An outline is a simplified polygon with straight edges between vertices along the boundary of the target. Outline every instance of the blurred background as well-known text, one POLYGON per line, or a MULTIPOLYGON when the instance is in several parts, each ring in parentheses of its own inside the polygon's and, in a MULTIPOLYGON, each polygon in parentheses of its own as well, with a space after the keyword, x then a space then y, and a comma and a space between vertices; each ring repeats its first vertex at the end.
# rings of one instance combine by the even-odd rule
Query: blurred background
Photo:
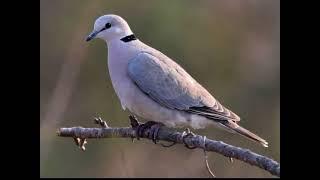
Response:
MULTIPOLYGON (((201 0, 197 1, 187 0, 164 0, 158 1, 142 0, 133 2, 129 0, 98 0, 94 1, 84 0, 41 0, 40 13, 40 122, 40 177, 209 177, 203 158, 202 150, 190 150, 180 145, 164 148, 147 140, 136 141, 132 143, 130 139, 112 139, 88 140, 86 153, 77 148, 71 138, 61 138, 56 136, 56 128, 76 126, 97 127, 93 122, 93 116, 101 116, 111 126, 129 126, 128 119, 129 112, 123 111, 110 81, 107 64, 107 45, 101 40, 94 40, 89 43, 85 42, 85 37, 91 32, 95 19, 104 14, 117 14, 126 19, 135 35, 142 41, 161 51, 176 61, 221 102, 241 117, 240 124, 258 134, 269 142, 270 148, 265 148, 242 137, 215 128, 193 131, 210 138, 252 150, 280 162, 280 0, 201 0)), ((210 165, 217 177, 272 177, 268 172, 236 160, 231 164, 227 157, 214 153, 208 153, 210 165)))

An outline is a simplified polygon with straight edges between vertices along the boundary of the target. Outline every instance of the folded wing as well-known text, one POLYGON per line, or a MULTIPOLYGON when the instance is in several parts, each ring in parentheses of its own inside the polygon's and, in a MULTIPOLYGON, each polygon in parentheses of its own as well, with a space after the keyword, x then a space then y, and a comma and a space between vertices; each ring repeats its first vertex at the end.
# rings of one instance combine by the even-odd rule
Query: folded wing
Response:
POLYGON ((188 112, 200 115, 216 121, 226 121, 231 120, 234 122, 241 120, 238 116, 223 106, 204 88, 195 80, 182 68, 176 63, 161 53, 152 53, 142 52, 128 62, 128 74, 135 84, 147 95, 155 101, 165 107, 188 112))

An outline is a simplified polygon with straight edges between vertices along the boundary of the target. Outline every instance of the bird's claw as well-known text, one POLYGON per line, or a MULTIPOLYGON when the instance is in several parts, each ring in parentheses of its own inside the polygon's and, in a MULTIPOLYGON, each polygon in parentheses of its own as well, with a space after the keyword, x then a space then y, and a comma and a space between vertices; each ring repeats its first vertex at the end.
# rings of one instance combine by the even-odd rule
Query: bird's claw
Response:
POLYGON ((161 127, 165 125, 159 122, 149 121, 143 124, 140 124, 137 120, 137 118, 133 116, 129 116, 130 122, 132 127, 136 129, 136 136, 139 141, 140 137, 144 137, 144 135, 145 131, 149 129, 148 134, 149 135, 147 135, 149 139, 153 139, 151 140, 156 144, 157 142, 158 134, 161 127))
POLYGON ((130 123, 132 127, 133 128, 134 128, 140 125, 140 123, 139 123, 137 118, 133 115, 130 115, 129 117, 130 123))
MULTIPOLYGON (((130 115, 129 118, 131 127, 133 128, 137 128, 140 124, 138 121, 138 120, 134 115, 130 115)), ((134 142, 134 138, 136 137, 132 136, 131 138, 132 142, 134 142)), ((137 140, 140 140, 139 136, 136 136, 137 140)))
POLYGON ((176 144, 176 142, 172 142, 172 144, 167 145, 160 143, 162 147, 167 147, 165 148, 171 147, 176 144))
POLYGON ((165 126, 161 123, 156 123, 152 125, 151 125, 149 133, 149 138, 153 140, 152 141, 155 143, 153 144, 157 144, 158 136, 159 131, 162 126, 165 126))
POLYGON ((184 132, 183 130, 182 136, 182 140, 186 148, 190 149, 194 149, 197 147, 195 146, 190 146, 186 143, 185 138, 192 137, 196 136, 195 135, 188 127, 184 132))

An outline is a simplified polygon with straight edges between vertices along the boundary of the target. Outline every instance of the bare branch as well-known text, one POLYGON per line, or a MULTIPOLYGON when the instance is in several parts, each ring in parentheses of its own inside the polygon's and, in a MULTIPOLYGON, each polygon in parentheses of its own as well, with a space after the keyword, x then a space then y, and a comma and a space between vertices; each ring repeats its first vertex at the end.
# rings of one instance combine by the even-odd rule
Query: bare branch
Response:
MULTIPOLYGON (((184 138, 183 134, 167 127, 164 126, 159 129, 158 135, 158 140, 166 141, 174 143, 185 144, 190 147, 194 147, 204 149, 205 151, 209 151, 216 152, 225 156, 231 158, 237 159, 270 172, 273 175, 280 177, 280 164, 277 162, 269 158, 255 153, 249 150, 227 144, 221 141, 217 141, 206 138, 205 143, 203 142, 204 137, 199 135, 190 136, 184 138)), ((107 126, 103 128, 87 128, 77 127, 65 128, 61 128, 57 131, 57 135, 63 137, 71 137, 75 139, 80 138, 78 139, 83 140, 79 142, 87 142, 84 140, 91 138, 137 138, 135 128, 129 127, 109 127, 107 126)), ((149 138, 148 136, 150 129, 145 130, 142 138, 149 138)), ((84 150, 84 143, 80 143, 80 148, 84 150)))

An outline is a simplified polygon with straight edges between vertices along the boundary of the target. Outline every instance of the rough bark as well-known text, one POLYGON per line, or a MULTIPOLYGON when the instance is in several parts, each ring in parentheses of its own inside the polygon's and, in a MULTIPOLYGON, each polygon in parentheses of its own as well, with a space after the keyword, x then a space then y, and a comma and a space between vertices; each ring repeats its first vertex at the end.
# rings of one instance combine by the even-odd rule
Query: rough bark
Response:
MULTIPOLYGON (((189 146, 204 149, 205 146, 205 151, 212 151, 223 155, 227 157, 237 159, 270 172, 273 175, 280 177, 280 164, 277 162, 267 157, 260 155, 249 150, 238 147, 233 146, 220 141, 211 140, 211 139, 206 138, 204 147, 204 137, 199 135, 189 136, 185 138, 183 143, 183 133, 178 132, 174 129, 170 129, 164 126, 165 127, 161 127, 158 133, 158 140, 173 142, 181 144, 185 144, 189 146)), ((86 139, 93 138, 136 138, 136 132, 135 128, 129 127, 108 127, 106 123, 100 125, 104 128, 86 128, 78 127, 64 128, 60 128, 57 132, 58 136, 65 137, 73 137, 76 143, 81 149, 85 150, 86 139)), ((146 138, 150 139, 148 135, 150 133, 150 129, 147 129, 143 134, 142 138, 146 138)))

